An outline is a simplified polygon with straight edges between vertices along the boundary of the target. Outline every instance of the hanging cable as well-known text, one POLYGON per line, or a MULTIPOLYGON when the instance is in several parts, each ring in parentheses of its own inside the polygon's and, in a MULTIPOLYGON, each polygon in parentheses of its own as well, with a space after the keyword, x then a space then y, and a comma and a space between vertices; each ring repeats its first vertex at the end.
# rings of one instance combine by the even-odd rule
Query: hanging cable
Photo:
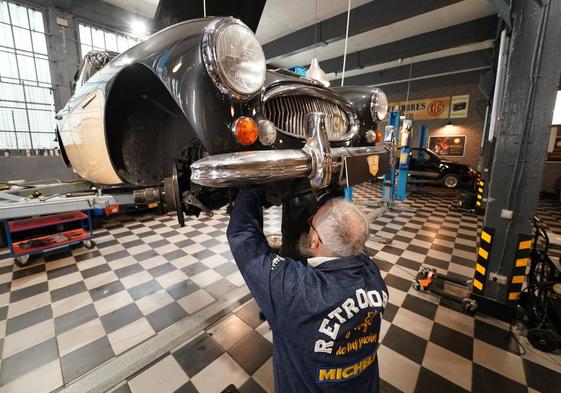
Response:
POLYGON ((348 44, 349 26, 350 18, 351 4, 351 0, 349 0, 348 3, 347 17, 346 30, 344 46, 343 66, 342 71, 341 82, 341 86, 345 85, 344 84, 344 81, 346 64, 347 48, 348 44))
POLYGON ((316 0, 315 3, 315 9, 314 32, 314 54, 313 58, 316 58, 317 56, 317 29, 318 21, 317 12, 317 8, 318 0, 316 0))
POLYGON ((414 58, 411 58, 411 60, 409 74, 407 89, 406 97, 405 112, 407 111, 408 102, 409 98, 411 81, 412 75, 412 69, 414 58))

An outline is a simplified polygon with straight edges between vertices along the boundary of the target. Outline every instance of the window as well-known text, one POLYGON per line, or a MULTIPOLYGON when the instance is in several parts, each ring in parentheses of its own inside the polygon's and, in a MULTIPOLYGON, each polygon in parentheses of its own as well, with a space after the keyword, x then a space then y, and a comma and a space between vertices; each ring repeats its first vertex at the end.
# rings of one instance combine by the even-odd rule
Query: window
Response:
POLYGON ((80 23, 79 26, 79 34, 81 54, 82 59, 89 51, 96 50, 107 50, 120 53, 124 51, 139 42, 139 38, 128 34, 118 33, 110 31, 91 25, 80 23))
POLYGON ((8 1, 0 0, 0 149, 50 149, 56 146, 55 138, 54 101, 43 16, 42 12, 28 7, 17 5, 8 1))

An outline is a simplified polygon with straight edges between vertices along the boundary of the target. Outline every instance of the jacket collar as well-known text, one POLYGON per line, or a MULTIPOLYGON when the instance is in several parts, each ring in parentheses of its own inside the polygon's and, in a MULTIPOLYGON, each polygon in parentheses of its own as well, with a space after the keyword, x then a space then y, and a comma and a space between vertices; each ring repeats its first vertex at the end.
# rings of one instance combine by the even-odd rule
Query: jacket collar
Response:
POLYGON ((345 269, 362 266, 366 263, 372 263, 369 257, 362 254, 361 255, 339 258, 330 258, 320 257, 321 261, 314 261, 315 265, 309 262, 310 260, 314 260, 317 258, 312 258, 308 261, 311 267, 321 271, 329 271, 345 269))
POLYGON ((338 258, 336 257, 312 257, 307 260, 309 266, 314 268, 328 261, 330 261, 338 258))

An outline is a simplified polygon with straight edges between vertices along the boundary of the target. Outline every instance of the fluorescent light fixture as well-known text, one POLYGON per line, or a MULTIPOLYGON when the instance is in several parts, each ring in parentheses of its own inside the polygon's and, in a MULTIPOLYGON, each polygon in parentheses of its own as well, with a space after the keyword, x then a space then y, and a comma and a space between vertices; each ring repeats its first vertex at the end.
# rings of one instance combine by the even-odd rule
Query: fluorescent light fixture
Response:
POLYGON ((130 25, 131 29, 131 33, 140 37, 146 37, 149 33, 147 27, 145 23, 139 20, 133 20, 130 25))
POLYGON ((558 91, 557 93, 553 116, 552 125, 561 125, 561 91, 558 91))

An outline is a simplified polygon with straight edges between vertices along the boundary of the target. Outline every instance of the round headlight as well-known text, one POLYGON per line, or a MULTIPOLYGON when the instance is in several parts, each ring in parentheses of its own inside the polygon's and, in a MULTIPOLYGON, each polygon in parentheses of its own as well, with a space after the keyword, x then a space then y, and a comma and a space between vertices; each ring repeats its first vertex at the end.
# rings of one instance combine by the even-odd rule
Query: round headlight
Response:
POLYGON ((374 121, 378 120, 379 121, 383 120, 386 116, 388 112, 388 102, 387 97, 383 91, 377 88, 376 87, 373 91, 371 98, 371 114, 374 121))
POLYGON ((203 55, 207 71, 216 85, 222 92, 238 99, 250 97, 260 90, 265 80, 266 68, 264 52, 252 31, 237 19, 220 19, 208 26, 203 37, 203 55))

